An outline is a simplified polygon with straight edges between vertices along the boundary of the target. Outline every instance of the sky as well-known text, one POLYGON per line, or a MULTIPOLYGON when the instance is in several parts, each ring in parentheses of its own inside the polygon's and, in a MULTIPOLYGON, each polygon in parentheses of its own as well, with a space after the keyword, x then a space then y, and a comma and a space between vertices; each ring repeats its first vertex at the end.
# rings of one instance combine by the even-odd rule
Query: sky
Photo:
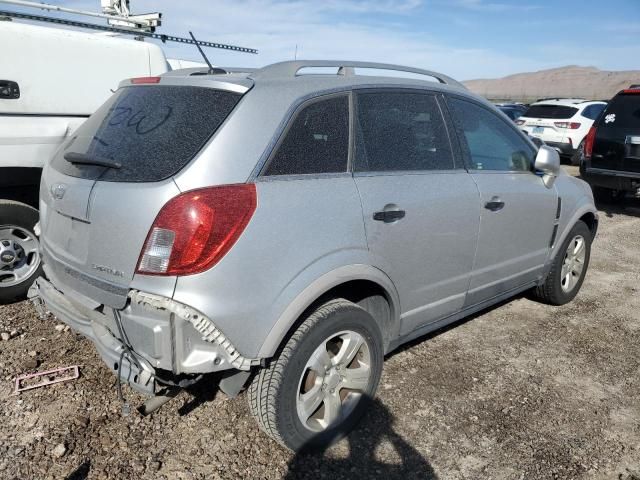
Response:
MULTIPOLYGON (((516 73, 570 65, 594 66, 604 70, 640 70, 640 0, 330 0, 318 1, 296 0, 131 0, 131 13, 163 12, 163 24, 157 32, 187 37, 190 29, 199 39, 259 49, 258 56, 207 48, 205 52, 214 65, 255 67, 285 60, 297 59, 344 59, 396 63, 443 72, 458 79, 495 78, 516 73)), ((201 60, 195 46, 167 44, 163 47, 168 57, 192 60, 201 60)), ((94 11, 99 11, 100 0, 48 0, 52 4, 94 11)), ((86 17, 84 21, 99 23, 103 21, 86 17)), ((24 10, 0 4, 3 9, 24 10)))

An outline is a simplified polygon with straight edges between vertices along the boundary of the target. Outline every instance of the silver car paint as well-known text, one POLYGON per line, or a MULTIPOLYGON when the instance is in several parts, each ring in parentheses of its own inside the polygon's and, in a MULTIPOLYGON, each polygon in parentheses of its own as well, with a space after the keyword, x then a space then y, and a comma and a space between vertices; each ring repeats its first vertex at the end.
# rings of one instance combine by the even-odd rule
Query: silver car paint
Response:
MULTIPOLYGON (((496 281, 499 272, 516 276, 522 267, 534 281, 542 276, 541 259, 551 259, 550 250, 536 241, 546 234, 549 241, 553 218, 546 225, 547 201, 559 191, 564 204, 556 246, 580 216, 596 212, 592 201, 578 182, 561 175, 553 189, 518 200, 515 188, 508 192, 516 210, 510 216, 520 229, 540 198, 545 204, 529 228, 540 228, 504 265, 487 251, 480 268, 472 270, 478 232, 482 232, 480 196, 500 189, 502 176, 477 182, 465 171, 450 172, 449 190, 456 182, 463 186, 460 198, 440 186, 443 177, 436 173, 382 176, 327 175, 274 178, 257 177, 258 169, 281 134, 292 111, 309 97, 350 89, 385 87, 418 89, 470 96, 495 111, 495 107, 459 88, 408 79, 377 77, 310 76, 281 79, 251 80, 242 75, 227 75, 223 82, 207 77, 181 77, 175 72, 161 81, 176 85, 194 85, 248 91, 230 117, 197 156, 171 180, 154 184, 125 184, 97 182, 87 201, 87 185, 46 168, 43 177, 41 210, 45 251, 50 249, 53 260, 88 277, 126 289, 134 288, 167 297, 200 310, 220 328, 242 355, 252 358, 269 358, 302 312, 327 290, 346 281, 366 279, 381 285, 391 303, 392 323, 387 334, 397 345, 399 337, 424 323, 439 319, 470 303, 465 286, 471 283, 479 293, 496 281), (177 278, 133 275, 142 246, 154 218, 164 203, 179 192, 212 185, 239 183, 256 181, 259 207, 248 226, 230 252, 214 268, 199 274, 177 278), (375 199, 374 183, 390 182, 396 186, 389 192, 405 196, 405 204, 413 206, 406 219, 420 219, 409 242, 414 256, 421 253, 419 241, 425 241, 424 275, 413 265, 391 269, 392 260, 383 257, 387 240, 380 241, 386 230, 405 228, 404 224, 366 226, 372 211, 394 201, 393 197, 375 199), (92 223, 85 237, 48 238, 69 216, 92 223), (65 182, 78 198, 67 206, 57 204, 47 192, 57 182, 65 182), (103 265, 123 276, 93 269, 90 265, 103 265), (406 189, 407 184, 428 183, 432 188, 406 189), (72 245, 87 242, 72 252, 63 244, 72 245), (421 190, 425 199, 409 197, 421 190), (457 210, 446 211, 447 199, 457 210), (422 283, 405 285, 404 278, 422 283), (425 210, 417 213, 423 199, 425 210)), ((106 303, 122 309, 121 296, 114 299, 92 286, 64 275, 54 279, 55 287, 80 303, 106 303)), ((498 225, 494 234, 509 236, 517 229, 512 225, 498 225)), ((541 181, 532 173, 526 173, 526 184, 541 181)), ((123 311, 124 321, 135 316, 123 311)))

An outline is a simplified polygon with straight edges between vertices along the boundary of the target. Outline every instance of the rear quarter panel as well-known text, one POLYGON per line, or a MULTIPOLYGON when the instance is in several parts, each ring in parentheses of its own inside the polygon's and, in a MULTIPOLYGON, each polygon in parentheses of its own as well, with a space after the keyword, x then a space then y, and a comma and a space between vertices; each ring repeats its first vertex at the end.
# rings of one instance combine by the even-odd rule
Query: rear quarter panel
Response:
MULTIPOLYGON (((258 207, 247 228, 226 256, 211 269, 200 274, 178 278, 174 300, 194 307, 210 318, 231 341, 243 356, 258 358, 266 338, 290 303, 319 278, 343 266, 365 262, 368 254, 360 201, 353 179, 349 174, 312 178, 293 177, 257 181, 258 207)), ((325 292, 318 292, 316 297, 325 292)))

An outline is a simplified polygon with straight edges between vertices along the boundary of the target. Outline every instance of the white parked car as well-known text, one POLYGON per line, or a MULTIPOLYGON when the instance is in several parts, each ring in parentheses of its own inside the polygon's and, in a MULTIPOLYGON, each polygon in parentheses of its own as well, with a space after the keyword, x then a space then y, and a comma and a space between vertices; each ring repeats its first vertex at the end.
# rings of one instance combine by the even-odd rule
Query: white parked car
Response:
POLYGON ((0 64, 0 304, 24 297, 30 285, 39 273, 40 260, 34 226, 38 220, 38 194, 42 168, 62 142, 72 134, 118 87, 119 82, 124 78, 160 75, 171 69, 160 45, 101 33, 92 33, 40 26, 11 21, 0 21, 0 45, 11 46, 3 49, 0 64))
POLYGON ((516 124, 530 136, 541 139, 548 145, 557 150, 562 156, 571 157, 572 164, 577 164, 582 154, 585 139, 594 121, 606 106, 606 102, 598 101, 589 101, 582 99, 547 99, 531 104, 526 112, 516 120, 516 124))

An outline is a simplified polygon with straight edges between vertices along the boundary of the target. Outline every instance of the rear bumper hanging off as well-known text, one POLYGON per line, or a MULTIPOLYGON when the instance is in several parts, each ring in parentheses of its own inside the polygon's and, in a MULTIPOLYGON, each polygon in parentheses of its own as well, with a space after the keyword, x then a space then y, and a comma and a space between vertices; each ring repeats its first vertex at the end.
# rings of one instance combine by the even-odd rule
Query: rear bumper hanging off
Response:
POLYGON ((260 360, 243 357, 210 319, 197 310, 168 298, 136 290, 130 291, 128 304, 118 312, 121 320, 127 347, 120 337, 113 310, 103 304, 98 308, 89 308, 87 301, 74 291, 62 292, 46 279, 41 277, 36 280, 29 294, 36 305, 40 303, 43 309, 51 312, 59 319, 92 341, 106 364, 116 372, 120 371, 121 380, 141 392, 147 394, 155 394, 155 380, 159 369, 178 375, 190 375, 229 370, 248 371, 254 365, 260 364, 260 360), (129 347, 135 355, 139 362, 129 359, 129 347))

